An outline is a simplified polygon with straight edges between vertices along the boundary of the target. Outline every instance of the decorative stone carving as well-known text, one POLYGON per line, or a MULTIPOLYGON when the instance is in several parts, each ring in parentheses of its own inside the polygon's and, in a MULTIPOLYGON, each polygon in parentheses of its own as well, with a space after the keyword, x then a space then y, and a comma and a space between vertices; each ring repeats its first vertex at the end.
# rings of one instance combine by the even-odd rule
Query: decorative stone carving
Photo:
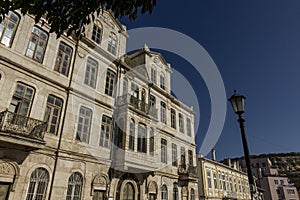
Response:
POLYGON ((156 183, 152 181, 149 185, 148 189, 149 191, 149 193, 156 193, 157 187, 156 183))
POLYGON ((107 185, 107 183, 106 178, 100 175, 98 175, 94 178, 93 185, 95 186, 102 187, 106 187, 107 185))
POLYGON ((183 197, 187 197, 188 193, 187 187, 182 187, 182 195, 183 197))
POLYGON ((6 162, 1 162, 0 165, 0 174, 9 175, 15 175, 15 171, 14 167, 10 164, 6 162))

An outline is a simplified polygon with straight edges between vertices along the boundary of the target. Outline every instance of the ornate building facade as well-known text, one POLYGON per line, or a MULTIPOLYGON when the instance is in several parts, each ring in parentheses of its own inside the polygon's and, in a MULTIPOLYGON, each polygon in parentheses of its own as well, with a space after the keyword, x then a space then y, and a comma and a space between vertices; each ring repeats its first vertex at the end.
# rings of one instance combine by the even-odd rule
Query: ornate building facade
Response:
POLYGON ((164 199, 198 199, 198 182, 196 170, 194 131, 194 114, 192 109, 176 99, 171 94, 171 68, 161 54, 151 51, 147 46, 128 55, 126 53, 126 40, 128 36, 126 28, 115 19, 110 12, 104 11, 95 21, 87 27, 84 36, 79 40, 64 35, 57 39, 55 35, 50 33, 47 24, 34 24, 34 18, 27 15, 23 16, 17 12, 10 12, 4 21, 0 25, 0 191, 0 200, 50 200, 87 200, 118 199, 123 200, 164 199))

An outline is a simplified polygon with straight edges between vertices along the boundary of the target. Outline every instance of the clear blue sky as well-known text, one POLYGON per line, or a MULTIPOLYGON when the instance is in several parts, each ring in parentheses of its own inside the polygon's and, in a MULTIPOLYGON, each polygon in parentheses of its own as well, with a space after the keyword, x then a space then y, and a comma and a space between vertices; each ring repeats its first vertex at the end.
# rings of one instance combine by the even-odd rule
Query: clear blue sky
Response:
MULTIPOLYGON (((119 20, 130 29, 141 27, 162 27, 172 29, 184 33, 200 43, 208 52, 216 64, 222 76, 228 98, 232 95, 234 88, 246 96, 246 112, 244 116, 246 120, 246 130, 251 154, 275 152, 300 152, 300 0, 294 0, 255 0, 251 1, 231 0, 202 0, 174 1, 158 0, 157 5, 151 15, 147 14, 138 17, 137 21, 119 20)), ((236 121, 237 117, 228 103, 226 120, 222 134, 216 146, 218 160, 229 157, 242 156, 243 152, 239 127, 236 121)), ((202 79, 190 82, 197 90, 197 95, 200 100, 200 126, 196 140, 198 145, 200 146, 209 124, 210 116, 210 101, 208 91, 202 79)), ((168 52, 162 52, 173 68, 179 71, 184 67, 189 68, 186 61, 168 52)), ((193 72, 185 70, 184 75, 188 78, 193 79, 193 72)))

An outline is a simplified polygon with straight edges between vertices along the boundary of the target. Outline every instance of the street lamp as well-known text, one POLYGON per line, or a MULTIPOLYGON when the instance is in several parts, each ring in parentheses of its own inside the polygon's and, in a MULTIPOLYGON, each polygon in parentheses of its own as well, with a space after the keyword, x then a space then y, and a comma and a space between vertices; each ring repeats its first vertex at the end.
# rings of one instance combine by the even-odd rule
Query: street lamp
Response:
POLYGON ((253 176, 250 160, 249 150, 246 136, 244 123, 245 121, 242 116, 242 115, 244 112, 244 106, 245 96, 238 94, 234 90, 234 94, 228 99, 230 102, 232 106, 234 111, 238 116, 239 117, 238 120, 240 127, 242 140, 244 152, 245 162, 246 162, 247 172, 250 190, 252 200, 255 198, 256 194, 256 189, 253 176))

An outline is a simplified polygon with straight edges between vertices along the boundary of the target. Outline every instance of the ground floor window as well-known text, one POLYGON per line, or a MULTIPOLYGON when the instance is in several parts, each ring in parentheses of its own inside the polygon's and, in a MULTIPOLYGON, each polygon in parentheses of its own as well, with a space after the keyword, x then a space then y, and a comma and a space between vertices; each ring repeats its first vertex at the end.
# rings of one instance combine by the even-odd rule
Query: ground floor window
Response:
POLYGON ((8 198, 9 193, 11 184, 12 183, 0 182, 0 200, 7 200, 8 198))
POLYGON ((132 184, 131 183, 127 183, 124 188, 123 191, 123 200, 134 200, 134 189, 132 184))
POLYGON ((105 191, 101 190, 94 190, 93 200, 105 200, 105 191))

